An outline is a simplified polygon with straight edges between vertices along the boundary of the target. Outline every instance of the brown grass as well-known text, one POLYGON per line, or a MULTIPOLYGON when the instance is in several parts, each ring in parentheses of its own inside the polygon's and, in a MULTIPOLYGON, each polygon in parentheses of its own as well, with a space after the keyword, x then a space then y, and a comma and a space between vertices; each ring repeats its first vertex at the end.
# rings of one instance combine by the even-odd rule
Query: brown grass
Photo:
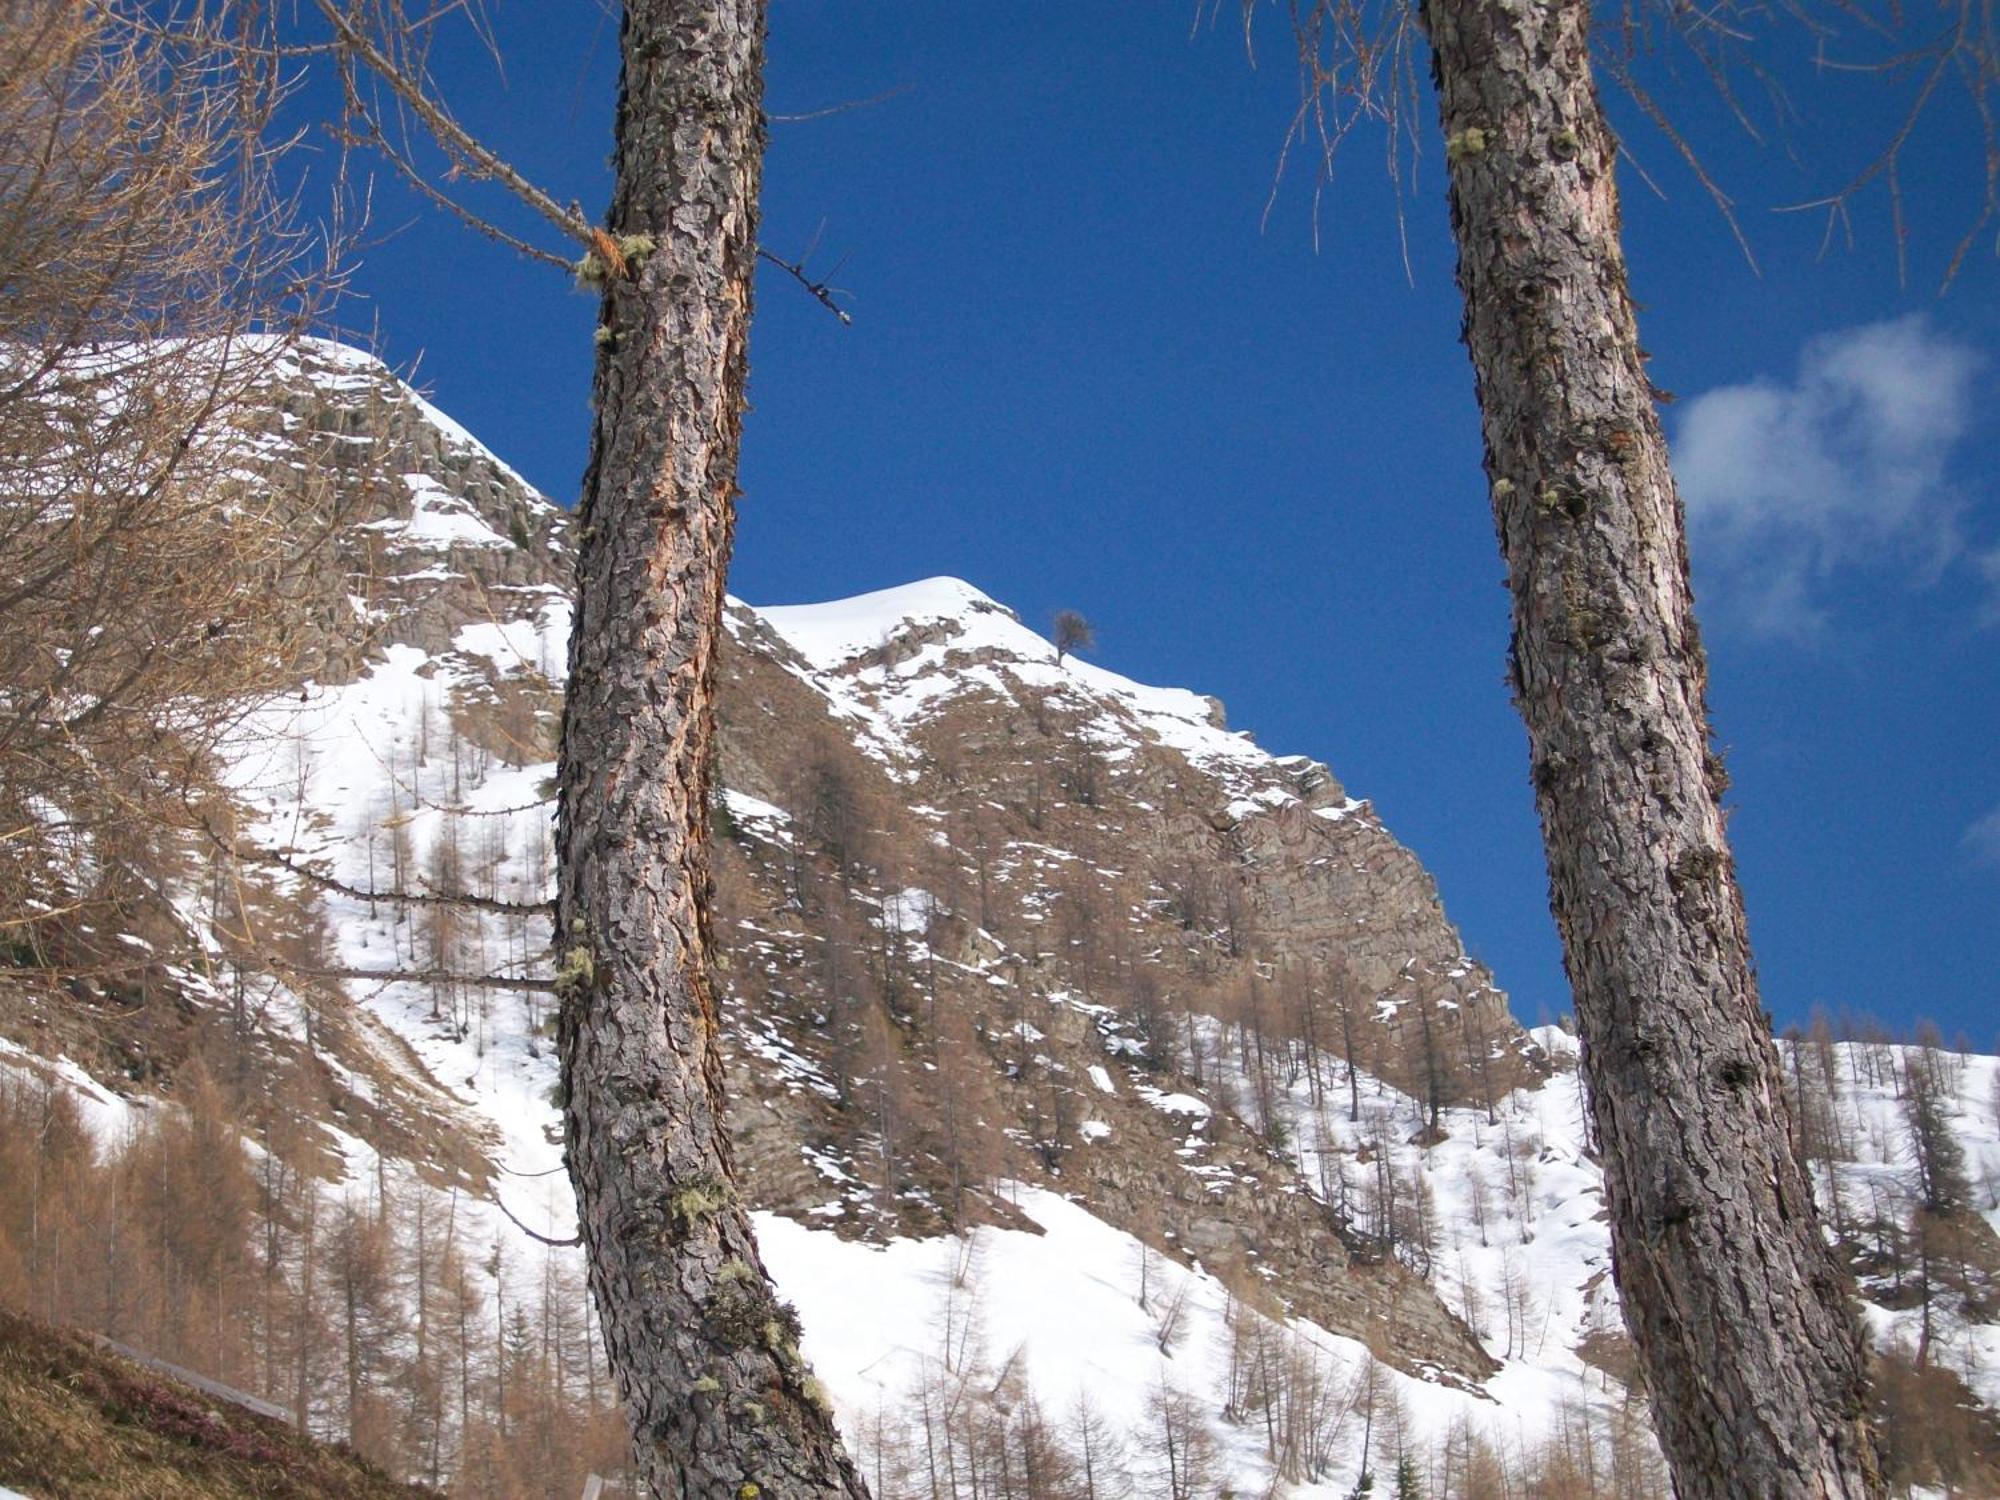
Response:
POLYGON ((352 1454, 302 1437, 290 1428, 209 1398, 105 1352, 80 1336, 0 1311, 0 1486, 14 1487, 37 1500, 330 1500, 419 1500, 437 1492, 396 1482, 352 1454))

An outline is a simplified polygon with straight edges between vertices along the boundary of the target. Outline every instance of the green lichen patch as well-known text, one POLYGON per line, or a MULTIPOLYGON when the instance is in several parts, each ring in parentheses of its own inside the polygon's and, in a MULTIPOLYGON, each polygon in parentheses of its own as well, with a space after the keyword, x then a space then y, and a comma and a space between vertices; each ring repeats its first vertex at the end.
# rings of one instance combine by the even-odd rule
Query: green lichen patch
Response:
POLYGON ((566 1001, 587 992, 595 982, 594 957, 588 943, 576 942, 564 951, 554 979, 554 990, 560 1000, 566 1001))
POLYGON ((718 1279, 711 1291, 705 1309, 707 1319, 718 1341, 733 1349, 765 1348, 784 1366, 798 1365, 797 1343, 802 1329, 795 1308, 777 1299, 763 1278, 753 1276, 748 1279, 718 1279))
POLYGON ((674 1224, 683 1234, 688 1232, 734 1203, 737 1199, 734 1187, 723 1179, 710 1176, 703 1176, 687 1182, 672 1195, 669 1205, 674 1224))
POLYGON ((1492 133, 1480 126, 1468 126, 1448 136, 1446 143, 1447 161, 1457 161, 1476 158, 1484 154, 1492 142, 1492 133))

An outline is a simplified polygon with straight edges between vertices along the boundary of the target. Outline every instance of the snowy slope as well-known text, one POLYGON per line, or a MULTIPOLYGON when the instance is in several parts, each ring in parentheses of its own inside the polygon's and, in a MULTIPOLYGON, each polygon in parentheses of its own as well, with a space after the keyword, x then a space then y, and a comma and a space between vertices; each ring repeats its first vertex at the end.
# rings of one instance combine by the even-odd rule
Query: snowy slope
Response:
MULTIPOLYGON (((1162 1380, 1208 1399, 1225 1384, 1232 1317, 1229 1294, 1215 1278, 1162 1261, 1154 1275, 1187 1285, 1186 1329, 1169 1354, 1157 1347, 1157 1319, 1136 1303, 1140 1242, 1047 1190, 1017 1186, 1011 1196, 1042 1233, 982 1228, 968 1244, 946 1239, 868 1246, 776 1216, 760 1215, 760 1235, 782 1291, 799 1305, 812 1357, 857 1441, 865 1447, 973 1324, 992 1367, 1016 1357, 1038 1399, 1061 1409, 1085 1389, 1136 1449, 1147 1445, 1148 1395, 1162 1380)), ((1386 1373, 1420 1450, 1468 1429, 1509 1451, 1530 1447, 1581 1411, 1615 1414, 1627 1396, 1585 1353, 1620 1328, 1599 1173, 1591 1157, 1574 1073, 1502 1101, 1492 1125, 1480 1109, 1446 1110, 1442 1142, 1414 1145, 1421 1105, 1365 1072, 1357 1078, 1362 1120, 1346 1120, 1343 1096, 1315 1110, 1301 1082, 1282 1103, 1299 1171, 1333 1197, 1328 1165, 1361 1183, 1363 1150, 1382 1150, 1432 1197, 1439 1234, 1427 1273, 1501 1366, 1478 1390, 1386 1373)), ((547 869, 525 856, 547 811, 536 802, 553 764, 487 765, 475 776, 437 749, 443 703, 454 688, 562 660, 564 618, 555 601, 526 618, 468 627, 442 658, 394 647, 363 677, 283 709, 289 746, 244 776, 244 790, 267 808, 263 834, 360 886, 385 856, 368 841, 386 796, 403 809, 413 868, 423 869, 451 806, 498 815, 512 853, 499 863, 495 889, 530 900, 547 893, 547 869)), ((968 584, 935 580, 831 605, 754 611, 801 657, 805 679, 887 758, 910 754, 903 732, 945 693, 975 691, 996 663, 1027 681, 1071 685, 1101 703, 1105 737, 1144 732, 1254 780, 1278 763, 1245 741, 1212 727, 1205 699, 1141 685, 1070 660, 1057 669, 1051 648, 968 584), (882 644, 912 631, 940 633, 883 667, 882 644)), ((492 1137, 497 1161, 532 1173, 559 1164, 551 1053, 524 1001, 507 996, 469 1026, 440 1017, 424 985, 353 986, 353 997, 404 1039, 492 1137)), ((1900 1107, 1887 1084, 1842 1098, 1864 1158, 1841 1169, 1854 1192, 1904 1175, 1900 1107)), ((393 914, 338 895, 325 898, 344 962, 377 966, 402 943, 393 914)), ((1989 1110, 1995 1060, 1968 1059, 1961 1094, 1962 1131, 1974 1173, 2000 1174, 2000 1145, 1989 1110)), ((1370 1359, 1364 1346, 1300 1321, 1287 1332, 1310 1349, 1351 1406, 1370 1359)), ((2000 1400, 2000 1348, 1994 1327, 1952 1327, 1942 1343, 1988 1401, 2000 1400)), ((556 1176, 509 1206, 546 1233, 567 1233, 571 1211, 556 1176)), ((1219 1423, 1227 1460, 1242 1486, 1269 1482, 1262 1436, 1219 1423)), ((1155 1108, 1197 1115, 1235 1103, 1227 1084, 1200 1094, 1153 1091, 1155 1108)), ((513 951, 489 930, 480 951, 496 972, 540 950, 546 929, 530 923, 513 951)), ((730 806, 768 840, 789 838, 783 811, 736 792, 730 806)), ((1360 1470, 1359 1427, 1351 1424, 1324 1492, 1345 1494, 1360 1470)), ((1095 1070, 1102 1090, 1150 1087, 1114 1052, 1095 1070)), ((1916 1312, 1873 1310, 1879 1337, 1908 1339, 1916 1312)), ((1574 1039, 1549 1028, 1535 1038, 1555 1057, 1574 1060, 1574 1039)))
MULTIPOLYGON (((766 1214, 759 1229, 781 1289, 799 1305, 811 1355, 858 1439, 883 1410, 898 1411, 947 1343, 950 1318, 975 1316, 988 1361, 1019 1357, 1037 1396, 1060 1407, 1086 1389, 1137 1447, 1146 1445, 1147 1395, 1162 1380, 1208 1397, 1224 1384, 1231 1298, 1214 1278, 1164 1262, 1153 1274, 1188 1286, 1185 1334, 1166 1355, 1136 1297, 1140 1242, 1046 1190, 1019 1187, 1013 1197, 1042 1233, 981 1229, 969 1248, 947 1239, 869 1247, 766 1214), (954 1270, 969 1259, 971 1287, 954 1288, 954 1270)), ((1578 1408, 1617 1409, 1625 1395, 1579 1352, 1619 1326, 1599 1172, 1589 1156, 1574 1074, 1504 1100, 1494 1125, 1476 1108, 1446 1111, 1444 1141, 1424 1149, 1409 1142, 1422 1117, 1418 1102, 1362 1074, 1360 1123, 1310 1103, 1302 1082, 1283 1103, 1300 1172, 1331 1194, 1326 1164, 1361 1178, 1360 1151, 1387 1143, 1398 1169, 1426 1185, 1441 1228, 1429 1275, 1502 1366, 1478 1391, 1389 1375, 1420 1444, 1437 1445, 1460 1423, 1509 1448, 1533 1443, 1578 1408)), ((519 617, 467 625, 446 654, 392 645, 354 682, 314 688, 255 727, 262 753, 239 762, 239 790, 262 814, 255 836, 357 888, 380 882, 388 856, 381 825, 399 819, 411 870, 429 869, 452 808, 475 815, 501 852, 488 879, 494 893, 529 902, 549 893, 544 788, 554 764, 507 765, 445 746, 453 694, 564 660, 566 610, 553 598, 519 617)), ((1152 736, 1254 786, 1279 764, 1245 740, 1213 727, 1208 702, 1190 692, 1146 687, 1072 659, 1057 667, 1050 647, 976 589, 955 580, 934 580, 834 604, 753 612, 800 656, 806 681, 887 758, 911 754, 904 732, 946 694, 980 690, 998 669, 1037 686, 1067 686, 1099 703, 1105 740, 1152 736), (882 664, 883 642, 925 634, 929 638, 882 664)), ((442 1009, 430 985, 354 983, 350 997, 408 1045, 511 1172, 538 1173, 560 1164, 553 1050, 540 1030, 546 1012, 518 996, 487 997, 475 1016, 442 1009)), ((416 943, 406 912, 335 893, 320 893, 341 962, 360 969, 409 960, 416 943)), ((1901 1123, 1892 1093, 1854 1090, 1843 1101, 1868 1158, 1845 1169, 1856 1186, 1901 1175, 1901 1123)), ((1978 1102, 1991 1096, 1995 1061, 1976 1057, 1966 1064, 1962 1124, 1975 1170, 2000 1171, 2000 1139, 1978 1102)), ((546 923, 533 917, 510 936, 489 918, 477 923, 477 968, 520 973, 547 945, 546 923)), ((2000 1329, 1953 1328, 1945 1342, 1988 1400, 2000 1400, 2000 1329)), ((559 1175, 505 1190, 512 1211, 545 1233, 567 1234, 573 1216, 559 1175)), ((1349 1393, 1369 1362, 1365 1347, 1302 1322, 1292 1329, 1349 1393)), ((1224 1450, 1242 1485, 1267 1483, 1261 1438, 1251 1429, 1227 1429, 1224 1450)), ((1207 1096, 1158 1092, 1155 1107, 1199 1114, 1232 1103, 1227 1086, 1207 1096)), ((785 813, 735 793, 731 806, 773 838, 784 837, 785 813)), ((1343 1494, 1360 1467, 1357 1428, 1325 1486, 1343 1494)), ((1905 1338, 1915 1312, 1875 1310, 1878 1335, 1905 1338)), ((1111 1054, 1099 1086, 1145 1086, 1111 1054)), ((1536 1038, 1556 1057, 1573 1056, 1574 1041, 1551 1029, 1536 1038)), ((350 1140, 355 1181, 373 1171, 373 1153, 350 1140)))
MULTIPOLYGON (((1392 1405, 1413 1449, 1433 1455, 1467 1432, 1519 1453, 1577 1420, 1608 1425, 1628 1404, 1604 1365, 1620 1329, 1602 1191, 1572 1070, 1483 1108, 1446 1109, 1441 1139, 1420 1146, 1421 1105, 1365 1071, 1354 1077, 1360 1119, 1348 1120, 1345 1064, 1328 1062, 1341 1083, 1316 1102, 1302 1079, 1275 1103, 1283 1149, 1307 1189, 1359 1222, 1381 1173, 1428 1196, 1435 1233, 1426 1253, 1398 1252, 1468 1324, 1499 1368, 1480 1383, 1390 1371, 1362 1344, 1305 1321, 1240 1306, 1216 1275, 1168 1257, 1050 1188, 1013 1183, 1003 1191, 1029 1228, 982 1227, 969 1236, 864 1244, 789 1217, 758 1215, 765 1258, 803 1318, 806 1348, 863 1451, 940 1376, 1012 1373, 1054 1411, 1087 1394, 1137 1456, 1155 1448, 1153 1394, 1163 1384, 1194 1396, 1217 1431, 1231 1488, 1264 1493, 1273 1481, 1267 1432, 1223 1414, 1242 1327, 1265 1327, 1324 1382, 1333 1440, 1308 1490, 1344 1496, 1361 1472, 1365 1391, 1392 1405), (1178 1308, 1178 1337, 1161 1336, 1168 1307, 1178 1308)), ((462 887, 520 910, 464 915, 448 936, 456 968, 513 978, 544 970, 552 859, 547 741, 468 730, 469 710, 549 697, 567 656, 568 600, 557 586, 532 582, 484 592, 483 611, 430 649, 395 639, 391 606, 357 598, 354 612, 388 633, 351 677, 309 684, 246 723, 232 779, 246 810, 243 838, 320 877, 268 872, 324 920, 332 964, 346 970, 428 971, 443 940, 421 909, 366 898, 367 890, 462 887)), ((1215 701, 1182 689, 1147 686, 1067 656, 970 583, 939 578, 820 605, 754 607, 732 600, 726 622, 740 643, 780 642, 777 659, 891 777, 906 785, 920 774, 923 729, 959 700, 1052 695, 1109 765, 1170 751, 1219 783, 1228 817, 1370 822, 1374 813, 1304 757, 1276 757, 1224 727, 1215 701)), ((344 980, 342 992, 379 1046, 372 1070, 342 1070, 351 1089, 408 1088, 502 1170, 494 1195, 537 1232, 566 1236, 575 1220, 563 1175, 547 997, 428 979, 344 980)), ((1249 1081, 1228 1072, 1229 1045, 1212 1048, 1224 1075, 1200 1085, 1147 1077, 1108 1004, 1061 990, 1039 998, 1104 1022, 1087 1089, 1140 1099, 1176 1122, 1178 1165, 1198 1178, 1228 1170, 1208 1162, 1201 1122, 1248 1111, 1249 1081)), ((412 470, 391 512, 365 524, 412 567, 400 580, 459 577, 508 546, 501 519, 412 470)), ((1907 1134, 1893 1080, 1846 1049, 1838 1110, 1856 1157, 1837 1168, 1845 1193, 1907 1208, 1907 1134)), ((1974 1056, 1957 1077, 1957 1121, 1984 1222, 2000 1230, 1999 1062, 1974 1056)), ((1947 1320, 1935 1343, 1986 1402, 2000 1408, 2000 1328, 1947 1320)), ((330 344, 306 350, 300 368, 333 393, 380 389, 387 373, 366 357, 330 344)), ((753 1017, 743 1025, 743 1047, 799 1088, 831 1092, 824 1074, 753 1017)), ((750 841, 781 851, 796 837, 787 811, 732 787, 726 805, 750 841)), ((876 921, 918 952, 934 896, 914 887, 882 897, 876 921)), ((56 1063, 105 1136, 116 1135, 128 1104, 69 1063, 56 1063)), ((537 1260, 543 1248, 489 1205, 473 1211, 478 1234, 537 1260)), ((476 440, 410 393, 449 452, 506 471, 476 440)), ((309 1038, 306 1003, 277 986, 263 1024, 309 1038)), ((1884 1343, 1912 1342, 1918 1309, 1872 1306, 1868 1317, 1884 1343)), ((375 1150, 351 1133, 332 1131, 356 1188, 377 1171, 375 1150)), ((1004 986, 1023 964, 984 932, 979 982, 1004 986)), ((838 1161, 810 1159, 837 1216, 851 1187, 838 1161)), ((215 922, 209 895, 187 891, 182 914, 197 934, 215 922)), ((1534 1038, 1559 1063, 1574 1062, 1574 1039, 1548 1028, 1534 1038)), ((1062 864, 1065 850, 1014 848, 1013 857, 1062 864)), ((1110 1137, 1112 1126, 1085 1118, 1085 1149, 1110 1137)), ((0 1067, 22 1066, 26 1055, 0 1039, 0 1067)))
MULTIPOLYGON (((982 1229, 967 1244, 954 1240, 902 1241, 880 1248, 849 1242, 769 1215, 759 1218, 759 1240, 782 1291, 797 1302, 806 1330, 804 1350, 833 1392, 853 1441, 866 1453, 882 1412, 908 1414, 923 1383, 970 1367, 986 1375, 1011 1366, 1052 1414, 1070 1413, 1087 1396, 1132 1454, 1146 1455, 1158 1442, 1148 1398, 1163 1384, 1190 1394, 1213 1413, 1227 1387, 1234 1320, 1270 1321, 1235 1302, 1217 1278, 1165 1261, 1154 1267, 1149 1312, 1137 1302, 1143 1244, 1051 1192, 1016 1187, 1018 1205, 1041 1233, 982 1229), (1161 1349, 1159 1308, 1179 1303, 1183 1327, 1169 1349, 1161 1349)), ((1563 1401, 1609 1400, 1580 1378, 1532 1370, 1483 1394, 1420 1381, 1376 1364, 1365 1345, 1295 1319, 1273 1334, 1316 1364, 1337 1405, 1334 1466, 1297 1492, 1328 1497, 1348 1494, 1361 1474, 1362 1386, 1372 1368, 1386 1387, 1381 1402, 1401 1402, 1413 1450, 1441 1447, 1461 1423, 1503 1447, 1536 1440, 1559 1419, 1563 1401)), ((1263 1491, 1272 1480, 1264 1433, 1256 1424, 1217 1422, 1230 1486, 1263 1491)))
MULTIPOLYGON (((796 651, 807 667, 806 679, 884 760, 907 776, 914 755, 907 732, 949 700, 967 694, 1055 691, 1095 712, 1078 731, 1095 741, 1112 763, 1132 755, 1135 741, 1173 749, 1238 792, 1231 815, 1244 817, 1301 801, 1290 774, 1305 763, 1301 757, 1277 758, 1222 725, 1219 704, 1189 690, 1144 685, 1068 654, 1059 664, 1054 645, 1023 625, 1014 612, 960 579, 937 577, 841 600, 805 606, 764 606, 751 612, 796 651)), ((1365 806, 1345 800, 1319 809, 1320 816, 1338 818, 1365 806)))

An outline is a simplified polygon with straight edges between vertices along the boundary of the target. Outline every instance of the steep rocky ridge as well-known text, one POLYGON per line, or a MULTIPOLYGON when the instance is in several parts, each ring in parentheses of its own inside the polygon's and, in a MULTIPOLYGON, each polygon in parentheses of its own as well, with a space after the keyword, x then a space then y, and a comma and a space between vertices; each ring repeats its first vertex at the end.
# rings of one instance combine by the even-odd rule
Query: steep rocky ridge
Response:
MULTIPOLYGON (((1300 994, 1341 986, 1378 1073, 1404 1065, 1415 1012, 1449 1015, 1512 1086, 1538 1063, 1489 976, 1466 956, 1421 867, 1322 765, 1273 757, 1223 728, 1220 705, 1186 692, 1143 688, 1054 650, 969 584, 935 580, 827 609, 730 610, 719 749, 725 798, 717 867, 735 1034, 738 1145, 760 1203, 875 1236, 1007 1216, 980 1184, 995 1176, 1055 1182, 1149 1239, 1417 1364, 1475 1379, 1490 1362, 1426 1286, 1326 1205, 1220 1077, 1221 1036, 1196 1023, 1262 1006, 1274 1049, 1300 994), (934 1082, 946 1072, 981 1103, 973 1121, 944 1121, 934 1082), (1147 1095, 1200 1102, 1196 1115, 1154 1108, 1147 1095), (939 1048, 967 1053, 940 1070, 939 1048)), ((311 633, 307 701, 266 714, 236 776, 252 813, 246 845, 351 890, 435 892, 445 830, 458 867, 487 839, 486 887, 530 908, 545 892, 544 794, 566 627, 568 517, 376 361, 340 345, 309 343, 280 367, 267 418, 239 435, 248 472, 339 518, 300 629, 311 633)), ((452 952, 420 950, 424 910, 366 901, 273 867, 257 872, 274 906, 294 897, 294 954, 261 1011, 264 1060, 335 1049, 305 1087, 329 1092, 343 1125, 475 1183, 549 1136, 548 1119, 525 1121, 426 1050, 426 1027, 456 1036, 475 1010, 544 1064, 546 1004, 461 983, 341 984, 334 974, 457 966, 468 972, 544 973, 545 919, 461 921, 452 952)), ((31 1046, 78 1038, 59 1001, 13 1006, 0 1025, 31 1046)), ((220 1006, 211 963, 161 967, 183 1016, 220 1006)), ((178 1032, 150 1039, 147 1086, 171 1081, 178 1032)), ((102 1060, 116 1053, 127 1016, 88 1017, 102 1060)), ((1441 1068, 1466 1088, 1463 1047, 1441 1068)))
MULTIPOLYGON (((1002 1237, 1046 1225, 1054 1192, 1251 1308, 1361 1343, 1395 1368, 1476 1407, 1553 1411, 1551 1389, 1603 1404, 1624 1399, 1603 1377, 1622 1367, 1598 1180, 1575 1097, 1567 1039, 1520 1029, 1490 974, 1468 956, 1421 864, 1323 764, 1270 754, 1230 730, 1215 699, 1131 682, 1055 649, 971 584, 938 578, 828 605, 728 608, 713 839, 737 1156, 755 1203, 863 1256, 973 1225, 1002 1237), (1494 1313, 1503 1287, 1540 1286, 1540 1331, 1494 1313)), ((568 618, 568 517, 376 362, 336 345, 303 349, 245 442, 246 468, 337 517, 302 621, 310 681, 248 725, 235 771, 245 861, 219 880, 216 850, 193 847, 142 939, 157 959, 118 987, 44 986, 0 969, 1 1066, 63 1054, 127 1096, 174 1092, 178 1067, 196 1051, 263 1077, 270 1103, 318 1122, 318 1169, 335 1185, 363 1171, 370 1151, 566 1233, 556 1113, 548 994, 549 781, 568 618), (486 903, 470 911, 428 901, 456 889, 486 903)))
POLYGON ((319 588, 305 606, 318 658, 307 656, 308 670, 324 680, 344 680, 358 670, 368 651, 394 643, 443 652, 466 621, 520 617, 550 593, 565 592, 569 569, 563 539, 569 519, 479 441, 366 353, 328 340, 304 340, 272 364, 262 409, 249 411, 230 436, 244 454, 245 471, 302 503, 297 529, 315 535, 328 520, 324 561, 313 573, 319 588))
MULTIPOLYGON (((1052 648, 993 601, 958 580, 933 580, 828 607, 731 611, 721 754, 724 785, 772 810, 730 819, 722 860, 723 918, 747 936, 729 983, 761 1017, 798 1016, 785 1045, 832 1077, 854 1064, 819 1018, 854 1027, 815 980, 809 947, 824 935, 827 895, 799 889, 799 844, 823 865, 868 868, 859 882, 822 868, 813 880, 837 885, 835 924, 854 931, 892 920, 921 945, 906 976, 872 963, 859 979, 911 1037, 922 1066, 932 1066, 925 1018, 936 1004, 958 1007, 985 1044, 997 1103, 1014 1118, 1008 1176, 1050 1178, 1121 1223, 1239 1275, 1254 1266, 1268 1294, 1324 1324, 1468 1377, 1486 1370, 1485 1356, 1404 1272, 1314 1196, 1250 1100, 1237 1098, 1195 1017, 1242 1019, 1258 988, 1273 1050, 1297 1037, 1299 1007, 1311 1002, 1328 1028, 1329 984, 1342 987, 1377 1072, 1394 1072, 1417 1056, 1415 1017, 1427 1009, 1451 1035, 1444 1071, 1455 1099, 1485 1081, 1505 1091, 1539 1064, 1487 974, 1466 957, 1422 868, 1321 765, 1273 758, 1222 727, 1219 706, 1188 693, 1144 688, 1073 660, 1057 666, 1052 648), (1177 1115, 1147 1097, 1206 1083, 1217 1109, 1177 1115), (825 829, 829 795, 850 802, 866 852, 835 848, 856 836, 825 829)), ((792 1170, 794 1137, 838 1151, 838 1118, 769 1130, 740 1109, 735 1129, 766 1202, 787 1203, 779 1182, 826 1195, 792 1170)), ((905 1167, 893 1222, 922 1225, 935 1196, 923 1170, 905 1167)), ((920 1076, 906 1083, 919 1139, 938 1131, 920 1076)), ((848 1222, 879 1218, 881 1193, 855 1192, 845 1199, 848 1222)), ((956 1223, 962 1203, 930 1222, 956 1223)))

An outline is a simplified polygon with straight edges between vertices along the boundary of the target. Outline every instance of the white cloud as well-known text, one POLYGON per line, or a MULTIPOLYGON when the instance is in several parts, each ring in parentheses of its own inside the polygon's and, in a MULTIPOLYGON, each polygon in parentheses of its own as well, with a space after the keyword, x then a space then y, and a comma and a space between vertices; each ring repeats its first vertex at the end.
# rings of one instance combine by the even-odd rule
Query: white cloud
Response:
POLYGON ((1987 595, 1981 623, 1989 625, 2000 624, 2000 546, 1980 553, 1974 560, 1975 566, 1985 581, 1987 595))
POLYGON ((1675 460, 1704 591, 1719 594, 1726 610, 1769 634, 1808 636, 1826 624, 1825 582, 1844 569, 1886 570, 1913 584, 1926 584, 1967 551, 1961 524, 1966 499, 1949 481, 1950 460, 1973 420, 1982 361, 1975 351, 1936 331, 1925 317, 1915 315, 1829 334, 1806 347, 1792 383, 1762 379, 1705 393, 1687 402, 1676 428, 1675 460))
POLYGON ((1961 843, 1979 862, 2000 865, 2000 805, 1968 826, 1962 837, 1961 843))

